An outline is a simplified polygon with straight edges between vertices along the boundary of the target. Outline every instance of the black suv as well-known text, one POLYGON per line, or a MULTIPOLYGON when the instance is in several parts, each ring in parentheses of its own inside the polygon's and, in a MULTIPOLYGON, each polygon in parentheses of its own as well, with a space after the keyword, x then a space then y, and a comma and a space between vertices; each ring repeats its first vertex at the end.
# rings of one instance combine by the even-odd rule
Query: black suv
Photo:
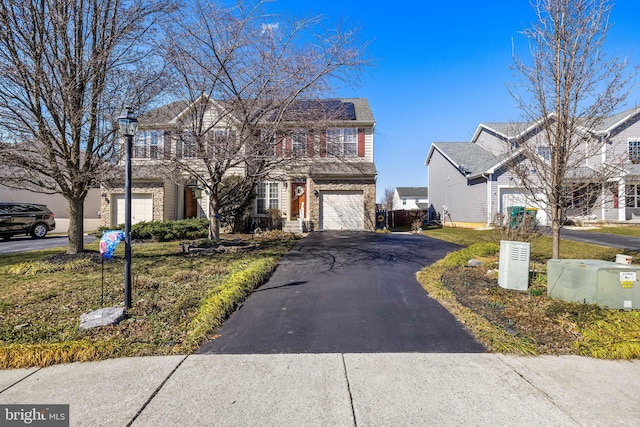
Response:
POLYGON ((44 238, 48 232, 55 229, 55 222, 54 215, 45 205, 28 203, 8 202, 0 202, 0 237, 7 239, 16 234, 29 234, 34 238, 44 238))

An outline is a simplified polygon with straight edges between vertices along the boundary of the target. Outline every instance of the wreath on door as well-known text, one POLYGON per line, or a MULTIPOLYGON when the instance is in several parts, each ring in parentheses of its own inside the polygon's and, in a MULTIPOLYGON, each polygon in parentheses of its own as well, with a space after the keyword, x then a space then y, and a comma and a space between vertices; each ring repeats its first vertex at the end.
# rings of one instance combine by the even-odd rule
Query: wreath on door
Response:
POLYGON ((298 197, 302 196, 304 193, 304 187, 300 186, 298 186, 294 191, 295 195, 298 197))

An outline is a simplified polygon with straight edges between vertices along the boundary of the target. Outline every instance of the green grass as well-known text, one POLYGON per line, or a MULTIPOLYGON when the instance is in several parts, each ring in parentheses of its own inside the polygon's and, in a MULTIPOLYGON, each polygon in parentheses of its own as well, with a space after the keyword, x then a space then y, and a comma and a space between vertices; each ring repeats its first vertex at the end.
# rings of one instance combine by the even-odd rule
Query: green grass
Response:
POLYGON ((632 225, 623 227, 619 226, 606 226, 595 228, 585 228, 584 231, 589 232, 610 234, 640 238, 640 225, 632 225))
MULTIPOLYGON (((494 243, 499 244, 500 240, 504 240, 504 236, 502 232, 498 230, 476 230, 460 228, 446 227, 441 228, 436 228, 423 231, 423 234, 429 236, 464 246, 469 246, 476 243, 494 243)), ((614 248, 562 239, 562 232, 561 230, 560 258, 573 259, 600 259, 610 261, 615 261, 616 254, 622 253, 636 257, 640 255, 640 252, 626 251, 622 251, 614 248)), ((552 237, 541 235, 531 240, 531 260, 546 263, 547 260, 551 258, 551 251, 552 237)))
MULTIPOLYGON (((60 362, 94 360, 111 357, 172 354, 189 352, 196 348, 247 295, 270 275, 280 257, 289 250, 295 240, 259 240, 259 248, 251 252, 201 255, 183 254, 177 242, 134 244, 132 248, 132 306, 125 320, 118 325, 82 330, 78 328, 81 314, 103 307, 123 305, 123 245, 119 247, 113 260, 101 264, 84 259, 60 263, 46 262, 45 258, 65 252, 63 248, 0 257, 0 367, 42 366, 60 362)), ((97 251, 96 243, 86 248, 97 251)))

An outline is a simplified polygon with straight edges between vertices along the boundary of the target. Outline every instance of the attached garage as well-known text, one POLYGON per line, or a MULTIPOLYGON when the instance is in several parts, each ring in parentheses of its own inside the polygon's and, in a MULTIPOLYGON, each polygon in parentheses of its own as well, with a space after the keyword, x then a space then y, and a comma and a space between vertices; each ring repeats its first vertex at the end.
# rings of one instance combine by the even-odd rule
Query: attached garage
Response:
MULTIPOLYGON (((547 206, 538 202, 528 201, 528 198, 523 189, 515 188, 500 188, 500 211, 503 216, 508 222, 509 215, 508 208, 514 206, 520 206, 537 208, 536 217, 539 225, 546 226, 548 223, 548 219, 546 211, 547 206)), ((540 193, 537 198, 541 199, 543 197, 540 193)))
MULTIPOLYGON (((134 224, 140 222, 153 220, 153 195, 149 193, 132 193, 131 210, 131 223, 134 224)), ((116 218, 116 224, 123 224, 125 221, 125 198, 124 194, 119 194, 114 196, 115 199, 113 204, 115 211, 113 214, 112 218, 116 218)))
POLYGON ((364 230, 364 197, 361 191, 353 192, 337 191, 335 192, 320 192, 320 204, 319 227, 322 230, 364 230))

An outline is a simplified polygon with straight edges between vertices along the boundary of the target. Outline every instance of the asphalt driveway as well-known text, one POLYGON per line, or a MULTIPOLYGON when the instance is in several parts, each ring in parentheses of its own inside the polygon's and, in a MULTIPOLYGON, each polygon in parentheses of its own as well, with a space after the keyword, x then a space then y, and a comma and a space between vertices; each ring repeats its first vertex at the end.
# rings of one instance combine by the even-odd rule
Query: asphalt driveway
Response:
POLYGON ((430 352, 485 352, 484 347, 473 338, 452 315, 425 292, 415 278, 416 272, 458 249, 456 245, 423 236, 404 234, 379 234, 363 232, 316 232, 303 239, 285 256, 269 281, 255 291, 221 328, 217 339, 204 343, 199 352, 221 354, 430 352))

